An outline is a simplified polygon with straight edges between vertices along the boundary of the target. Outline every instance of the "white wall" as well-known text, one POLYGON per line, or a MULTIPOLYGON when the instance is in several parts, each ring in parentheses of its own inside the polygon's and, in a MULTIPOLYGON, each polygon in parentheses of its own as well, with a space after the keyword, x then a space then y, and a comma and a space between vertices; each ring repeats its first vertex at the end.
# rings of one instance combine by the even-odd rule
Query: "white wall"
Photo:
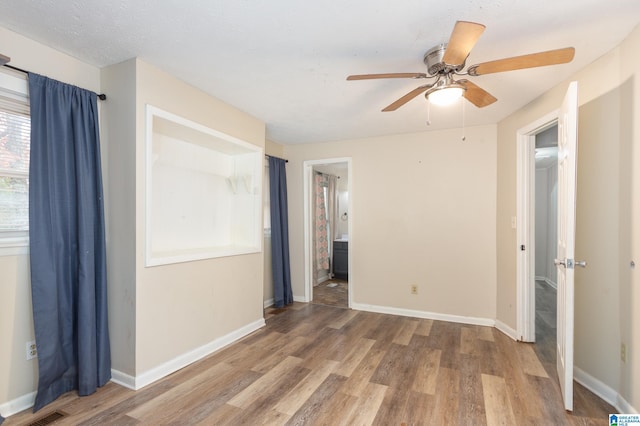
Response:
MULTIPOLYGON (((32 403, 37 381, 37 360, 26 360, 26 342, 34 339, 31 304, 28 255, 23 254, 12 256, 0 256, 0 340, 2 347, 0 351, 0 414, 7 415, 24 408, 24 404, 32 403)), ((0 26, 0 53, 10 57, 12 65, 100 93, 100 74, 98 69, 15 33, 0 26)), ((103 163, 108 160, 103 154, 103 163)), ((106 141, 102 140, 103 150, 106 141)))
POLYGON ((351 227, 349 231, 350 273, 354 303, 359 306, 375 306, 393 309, 494 320, 495 316, 495 281, 496 126, 467 128, 467 142, 461 142, 459 130, 416 133, 355 140, 285 146, 285 153, 289 161, 287 170, 293 291, 295 296, 304 297, 303 165, 304 161, 348 157, 352 159, 351 227), (419 285, 419 295, 410 295, 411 284, 419 285))
POLYGON ((548 200, 546 238, 547 245, 545 262, 546 270, 545 278, 552 283, 557 283, 557 270, 554 261, 556 257, 557 249, 557 185, 558 171, 557 164, 547 168, 548 179, 547 180, 548 185, 547 188, 548 200))
POLYGON ((535 173, 535 183, 536 187, 535 194, 535 275, 536 279, 545 280, 554 287, 556 283, 556 268, 554 263, 557 241, 556 236, 557 232, 556 228, 557 224, 557 165, 552 165, 548 167, 536 168, 535 173))
POLYGON ((338 205, 339 203, 338 212, 338 234, 341 236, 349 234, 348 219, 348 210, 349 196, 348 191, 346 187, 346 181, 342 183, 342 178, 338 187, 338 205), (346 213, 346 216, 343 215, 346 213))
POLYGON ((536 168, 535 173, 535 275, 536 279, 546 279, 546 264, 548 244, 547 235, 547 227, 548 191, 548 172, 546 168, 536 168))

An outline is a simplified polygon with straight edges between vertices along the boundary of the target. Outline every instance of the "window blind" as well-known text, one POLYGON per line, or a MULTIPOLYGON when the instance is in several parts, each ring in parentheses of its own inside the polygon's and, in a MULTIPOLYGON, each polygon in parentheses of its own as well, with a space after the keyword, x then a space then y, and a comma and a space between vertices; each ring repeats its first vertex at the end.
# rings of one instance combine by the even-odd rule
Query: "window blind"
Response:
POLYGON ((28 231, 28 185, 30 137, 30 120, 27 101, 14 96, 6 96, 6 92, 0 94, 0 232, 7 231, 28 231))

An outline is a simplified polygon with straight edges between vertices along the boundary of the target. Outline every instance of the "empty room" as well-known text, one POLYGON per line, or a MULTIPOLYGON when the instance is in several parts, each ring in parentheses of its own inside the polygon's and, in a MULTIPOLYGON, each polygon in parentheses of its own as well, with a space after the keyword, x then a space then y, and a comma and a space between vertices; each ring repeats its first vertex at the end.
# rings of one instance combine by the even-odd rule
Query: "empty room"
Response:
POLYGON ((635 0, 538 2, 399 0, 308 2, 215 1, 211 2, 43 1, 0 1, 0 423, 4 425, 88 424, 331 424, 421 425, 440 424, 603 424, 632 417, 640 408, 640 278, 634 269, 640 248, 640 82, 640 4, 635 0))

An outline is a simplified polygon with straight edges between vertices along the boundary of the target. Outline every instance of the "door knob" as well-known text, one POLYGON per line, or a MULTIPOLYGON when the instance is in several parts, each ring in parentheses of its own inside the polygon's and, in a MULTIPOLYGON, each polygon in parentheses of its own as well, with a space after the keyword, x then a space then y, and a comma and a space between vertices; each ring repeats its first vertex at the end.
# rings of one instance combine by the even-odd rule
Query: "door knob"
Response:
POLYGON ((568 269, 574 269, 574 267, 578 266, 584 268, 588 265, 586 261, 575 261, 572 259, 556 259, 555 258, 554 263, 556 266, 561 265, 568 269))

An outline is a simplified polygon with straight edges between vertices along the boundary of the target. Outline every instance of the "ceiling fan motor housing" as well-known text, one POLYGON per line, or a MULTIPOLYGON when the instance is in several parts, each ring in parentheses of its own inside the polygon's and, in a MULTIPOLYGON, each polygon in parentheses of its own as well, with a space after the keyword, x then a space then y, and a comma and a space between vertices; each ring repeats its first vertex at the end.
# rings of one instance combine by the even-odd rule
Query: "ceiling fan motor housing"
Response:
POLYGON ((429 75, 446 74, 453 72, 458 72, 464 68, 465 62, 456 65, 446 64, 443 59, 447 46, 446 42, 445 44, 441 44, 427 51, 424 56, 423 61, 427 67, 429 75))

